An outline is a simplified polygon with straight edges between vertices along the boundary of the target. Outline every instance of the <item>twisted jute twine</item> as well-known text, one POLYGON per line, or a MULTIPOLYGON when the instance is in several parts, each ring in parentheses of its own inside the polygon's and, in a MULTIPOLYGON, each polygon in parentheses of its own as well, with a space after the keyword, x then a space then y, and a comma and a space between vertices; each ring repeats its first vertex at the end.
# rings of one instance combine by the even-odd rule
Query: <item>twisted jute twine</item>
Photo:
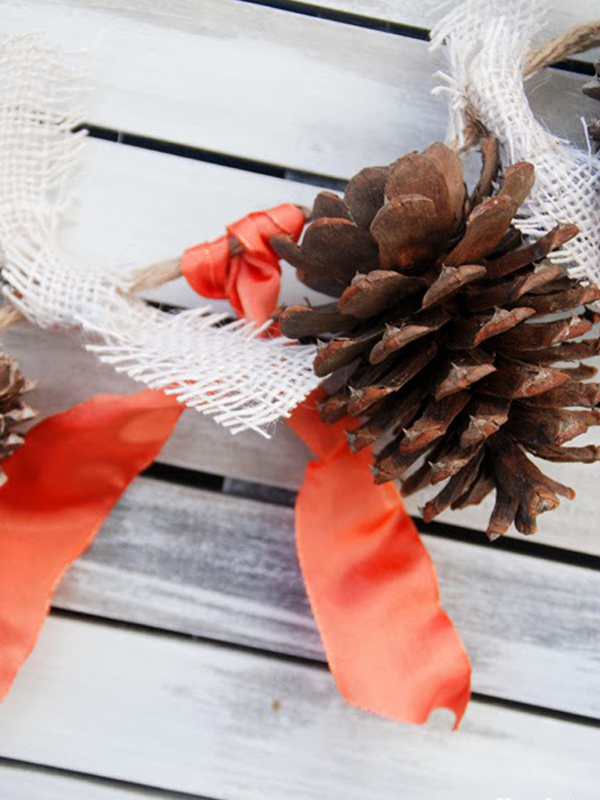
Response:
MULTIPOLYGON (((544 67, 548 66, 600 45, 600 20, 573 27, 555 39, 530 51, 526 59, 523 70, 523 77, 527 78, 544 67)), ((127 291, 132 294, 156 288, 181 276, 180 260, 177 258, 158 262, 134 272, 127 291)), ((474 113, 467 108, 466 115, 468 122, 464 133, 465 143, 462 149, 467 150, 475 146, 487 132, 474 113)), ((0 333, 23 319, 21 313, 12 306, 6 305, 0 309, 0 333)))

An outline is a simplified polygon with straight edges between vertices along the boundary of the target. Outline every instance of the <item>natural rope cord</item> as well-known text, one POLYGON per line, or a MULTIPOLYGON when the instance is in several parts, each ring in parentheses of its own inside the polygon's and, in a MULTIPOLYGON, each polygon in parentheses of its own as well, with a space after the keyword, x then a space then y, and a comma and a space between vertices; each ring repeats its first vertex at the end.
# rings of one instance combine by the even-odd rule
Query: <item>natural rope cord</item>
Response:
POLYGON ((527 56, 523 71, 525 79, 541 68, 561 61, 569 57, 591 49, 600 45, 600 21, 573 26, 564 33, 548 43, 534 49, 527 56))

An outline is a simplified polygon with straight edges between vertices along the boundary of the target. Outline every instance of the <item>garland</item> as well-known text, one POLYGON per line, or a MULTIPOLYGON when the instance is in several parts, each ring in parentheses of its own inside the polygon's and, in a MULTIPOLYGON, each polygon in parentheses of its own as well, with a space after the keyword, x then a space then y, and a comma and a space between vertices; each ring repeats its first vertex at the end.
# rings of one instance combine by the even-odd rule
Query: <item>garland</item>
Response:
MULTIPOLYGON (((421 317, 390 332, 387 311, 391 284, 408 296, 427 287, 428 304, 463 290, 476 279, 491 277, 490 265, 517 259, 518 269, 533 267, 514 298, 529 297, 530 307, 508 311, 512 327, 540 311, 532 290, 549 284, 548 297, 573 290, 580 305, 597 299, 595 286, 578 284, 555 264, 566 264, 574 277, 598 278, 600 243, 599 161, 552 137, 533 117, 523 91, 523 77, 553 61, 600 43, 600 24, 583 26, 528 54, 529 44, 544 7, 538 2, 468 0, 440 22, 433 35, 434 45, 447 43, 452 73, 445 88, 451 107, 450 138, 456 148, 468 149, 484 137, 481 183, 468 198, 456 169, 457 156, 439 143, 390 167, 366 170, 352 181, 344 202, 327 192, 318 197, 312 213, 288 204, 252 214, 231 225, 219 240, 190 247, 181 258, 139 270, 127 278, 79 269, 57 248, 55 232, 70 198, 67 182, 81 154, 83 134, 72 132, 82 120, 77 87, 81 76, 35 36, 8 41, 0 53, 0 150, 16 177, 1 189, 0 241, 6 258, 2 274, 7 305, 0 313, 0 329, 23 317, 40 326, 79 329, 86 348, 149 387, 133 396, 99 396, 38 424, 28 433, 26 444, 2 463, 8 481, 0 492, 0 696, 4 695, 36 640, 53 591, 68 565, 85 549, 130 481, 155 458, 186 405, 199 409, 235 431, 249 428, 263 434, 281 416, 314 452, 296 504, 296 535, 302 573, 332 671, 343 697, 359 707, 403 721, 423 723, 433 708, 448 707, 459 722, 470 695, 470 665, 463 645, 441 606, 434 567, 392 483, 373 483, 370 472, 373 455, 369 445, 386 427, 345 418, 353 403, 363 412, 357 394, 375 384, 351 384, 339 394, 325 395, 311 364, 324 374, 326 364, 343 367, 377 341, 377 359, 438 328, 421 317), (182 275, 205 298, 227 298, 240 318, 233 322, 205 308, 168 316, 145 305, 135 293, 182 275), (299 276, 309 284, 322 281, 342 299, 328 307, 277 310, 281 254, 297 264, 299 276), (388 220, 403 220, 411 204, 435 209, 433 235, 408 242, 407 275, 398 252, 398 226, 388 220), (505 212, 507 226, 476 262, 459 260, 457 253, 473 246, 474 219, 492 215, 505 212), (435 260, 443 218, 451 261, 439 257, 440 277, 411 268, 425 256, 435 260), (335 334, 324 348, 291 342, 271 323, 275 315, 294 340, 303 331, 314 339, 316 326, 335 334), (386 333, 361 333, 360 320, 383 313, 386 333), (398 171, 419 182, 411 195, 404 186, 395 196, 390 187, 398 171), (345 275, 359 252, 370 266, 356 279, 345 275), (327 274, 314 243, 334 253, 327 274), (429 197, 421 176, 445 178, 429 197), (519 232, 539 237, 542 244, 520 246, 519 232), (500 160, 505 165, 503 186, 492 196, 500 160), (375 267, 386 257, 395 268, 382 277, 375 267), (554 265, 532 266, 551 251, 554 265), (489 251, 499 247, 500 255, 490 262, 489 251), (350 324, 349 335, 335 337, 350 324)), ((21 424, 31 411, 13 395, 25 383, 7 360, 11 425, 21 424)), ((516 397, 536 397, 593 374, 580 366, 548 386, 516 397)), ((537 489, 535 515, 551 506, 557 484, 545 482, 546 494, 537 489)), ((425 412, 412 438, 429 435, 435 417, 425 412)), ((506 486, 513 511, 507 523, 528 524, 506 486)), ((486 474, 473 472, 468 490, 478 496, 486 474)), ((377 405, 398 422, 399 408, 395 401, 377 405)), ((491 435, 510 418, 485 417, 491 435)), ((497 369, 478 361, 477 381, 497 369)), ((567 461, 560 443, 545 450, 567 461)), ((591 354, 591 345, 575 343, 573 352, 591 354)), ((583 331, 569 328, 551 346, 583 331)), ((398 455, 392 446, 386 465, 398 466, 398 455)), ((598 447, 576 455, 597 461, 598 447)), ((598 322, 590 309, 584 322, 598 322)), ((447 316, 451 305, 435 312, 447 316)))

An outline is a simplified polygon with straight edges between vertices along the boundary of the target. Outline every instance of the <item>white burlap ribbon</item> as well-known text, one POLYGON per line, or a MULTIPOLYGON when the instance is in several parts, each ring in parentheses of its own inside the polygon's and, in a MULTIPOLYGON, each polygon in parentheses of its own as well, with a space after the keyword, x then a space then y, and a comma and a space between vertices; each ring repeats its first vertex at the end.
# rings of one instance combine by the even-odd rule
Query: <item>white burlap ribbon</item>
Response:
MULTIPOLYGON (((74 263, 59 245, 58 232, 73 199, 69 181, 83 154, 85 134, 72 132, 82 121, 83 78, 75 56, 57 52, 32 35, 6 41, 0 48, 0 241, 4 295, 26 318, 44 328, 76 329, 83 333, 82 344, 101 359, 148 386, 165 390, 183 403, 211 415, 234 432, 250 428, 266 435, 271 423, 288 414, 318 383, 311 366, 315 348, 298 346, 283 338, 259 339, 257 328, 243 321, 223 323, 227 315, 214 313, 207 307, 171 314, 159 311, 128 293, 132 276, 123 276, 108 266, 100 272, 83 263, 74 263)), ((98 218, 98 236, 110 236, 98 218)))
POLYGON ((459 146, 464 144, 464 132, 470 128, 470 116, 474 115, 501 144, 505 165, 523 160, 533 162, 536 172, 536 181, 531 195, 522 207, 516 224, 524 233, 539 236, 559 223, 576 223, 581 233, 552 255, 552 260, 566 265, 574 276, 600 282, 600 157, 582 151, 553 135, 534 117, 524 89, 523 69, 533 36, 538 33, 548 11, 548 2, 537 0, 467 0, 442 18, 432 33, 433 48, 446 43, 450 76, 444 76, 447 84, 437 90, 448 94, 450 109, 449 139, 459 146))

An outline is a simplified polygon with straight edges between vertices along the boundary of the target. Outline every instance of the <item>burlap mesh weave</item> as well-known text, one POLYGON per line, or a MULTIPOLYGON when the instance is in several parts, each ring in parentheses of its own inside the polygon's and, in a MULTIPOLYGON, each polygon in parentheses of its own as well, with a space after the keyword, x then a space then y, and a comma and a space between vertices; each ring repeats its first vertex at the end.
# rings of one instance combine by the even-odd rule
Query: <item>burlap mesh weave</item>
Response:
MULTIPOLYGON (((107 268, 99 271, 72 261, 59 245, 58 232, 71 203, 70 179, 83 154, 85 132, 72 133, 83 120, 83 78, 75 55, 59 54, 34 35, 8 40, 0 46, 0 240, 4 295, 30 320, 44 328, 76 328, 83 333, 82 343, 102 360, 148 386, 166 390, 183 403, 211 415, 234 432, 250 428, 265 434, 269 424, 288 414, 319 382, 312 372, 313 347, 301 347, 281 338, 260 339, 254 326, 244 322, 225 323, 225 315, 212 313, 209 307, 169 315, 128 294, 128 279, 107 268)), ((98 235, 102 235, 102 220, 98 219, 98 235)))
POLYGON ((533 163, 536 171, 536 184, 515 223, 523 232, 537 237, 560 223, 572 222, 579 226, 580 234, 552 255, 553 260, 565 264, 574 276, 600 282, 600 157, 579 150, 550 133, 534 116, 525 93, 522 71, 533 37, 544 23, 548 4, 541 0, 468 0, 444 16, 432 33, 433 46, 447 45, 450 76, 444 76, 448 84, 437 91, 448 92, 450 108, 449 139, 461 147, 465 142, 465 133, 472 114, 501 142, 504 164, 524 160, 533 163))

